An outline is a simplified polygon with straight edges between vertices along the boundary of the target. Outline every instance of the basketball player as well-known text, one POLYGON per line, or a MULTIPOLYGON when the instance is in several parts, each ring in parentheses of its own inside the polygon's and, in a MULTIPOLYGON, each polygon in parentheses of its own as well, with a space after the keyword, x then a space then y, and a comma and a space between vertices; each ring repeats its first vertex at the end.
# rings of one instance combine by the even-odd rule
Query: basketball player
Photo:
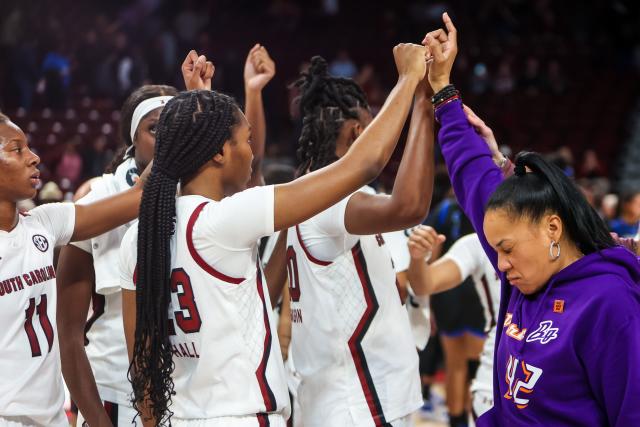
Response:
POLYGON ((398 82, 378 116, 343 158, 331 165, 286 184, 245 189, 250 178, 251 164, 250 127, 236 103, 226 95, 209 91, 190 91, 173 98, 164 108, 158 124, 154 166, 141 208, 140 221, 126 232, 121 248, 121 263, 125 333, 132 364, 130 370, 135 404, 146 425, 164 424, 173 414, 172 425, 225 426, 284 426, 289 407, 282 360, 263 277, 257 258, 259 238, 301 222, 334 204, 377 176, 391 156, 410 106, 415 87, 425 74, 425 48, 404 44, 393 49, 399 76, 398 82), (176 199, 175 192, 179 181, 182 195, 176 199))
MULTIPOLYGON (((407 315, 396 286, 396 276, 391 256, 380 233, 403 229, 421 222, 426 215, 431 199, 433 180, 433 124, 430 91, 425 78, 417 88, 408 139, 391 195, 378 194, 370 187, 362 187, 328 209, 288 230, 287 247, 292 323, 292 356, 301 379, 298 394, 304 426, 409 426, 411 413, 422 405, 417 353, 407 315)), ((298 152, 301 162, 300 173, 311 173, 348 155, 361 132, 366 131, 371 115, 363 92, 352 80, 329 76, 324 58, 313 57, 310 68, 297 83, 302 91, 300 102, 303 124, 298 152)))
POLYGON ((515 161, 514 176, 504 179, 486 147, 465 116, 458 93, 450 83, 450 73, 457 50, 457 31, 446 13, 444 19, 447 31, 440 29, 426 35, 425 42, 434 58, 429 78, 436 95, 436 116, 442 125, 439 140, 457 198, 474 225, 483 248, 501 280, 501 302, 497 325, 494 364, 494 406, 478 419, 477 426, 528 426, 532 425, 577 426, 609 425, 614 426, 640 425, 640 373, 636 368, 640 362, 640 270, 637 257, 614 242, 604 223, 576 186, 559 168, 535 153, 520 153, 515 161))
MULTIPOLYGON (((62 369, 66 383, 79 410, 78 425, 82 425, 85 419, 89 425, 120 425, 131 424, 136 413, 128 402, 131 389, 126 374, 129 365, 123 331, 121 311, 122 303, 119 283, 118 254, 121 240, 129 225, 123 225, 105 234, 86 241, 75 242, 62 248, 58 265, 59 310, 58 315, 62 369), (87 316, 91 305, 91 317, 87 316)), ((115 160, 120 162, 114 172, 92 180, 91 191, 77 203, 86 204, 125 191, 133 186, 139 170, 143 170, 152 159, 155 140, 155 130, 161 109, 170 98, 178 93, 174 87, 149 85, 135 90, 123 104, 120 136, 127 150, 119 152, 115 160)))
POLYGON ((451 289, 461 284, 467 277, 471 277, 483 307, 486 321, 485 330, 488 334, 480 358, 480 365, 471 386, 472 398, 472 408, 475 419, 493 406, 492 382, 493 362, 493 350, 495 342, 495 329, 500 297, 500 282, 481 246, 476 234, 466 235, 456 241, 446 254, 430 265, 425 262, 437 244, 444 242, 444 235, 439 234, 430 226, 420 226, 413 229, 408 245, 411 255, 411 261, 408 272, 408 276, 413 289, 419 296, 435 294, 451 289))
MULTIPOLYGON (((63 367, 67 383, 81 383, 81 387, 72 391, 82 412, 79 425, 85 418, 89 425, 96 425, 107 416, 114 425, 131 425, 136 414, 130 403, 131 386, 125 375, 129 365, 122 326, 122 308, 118 264, 118 252, 122 238, 129 224, 88 242, 73 243, 80 248, 67 247, 62 252, 69 251, 60 263, 59 286, 69 294, 67 298, 60 298, 70 305, 59 314, 60 319, 67 319, 76 336, 64 341, 63 328, 61 321, 61 343, 63 367), (93 315, 86 323, 87 311, 77 309, 78 301, 89 301, 94 272, 97 278, 96 291, 91 298, 93 315), (93 383, 93 377, 82 351, 85 339, 90 343, 86 347, 90 364, 95 374, 98 393, 93 383), (83 417, 85 406, 91 415, 83 417), (91 252, 96 255, 95 263, 91 252)), ((95 184, 91 194, 85 198, 83 202, 102 197, 128 188, 130 171, 142 170, 152 160, 155 141, 155 132, 162 105, 172 96, 177 94, 176 89, 163 86, 144 86, 133 93, 123 107, 123 127, 121 137, 135 154, 117 168, 115 175, 103 175, 103 184, 95 184)), ((261 95, 262 88, 273 78, 275 69, 264 48, 256 46, 249 53, 245 68, 246 99, 254 116, 259 113, 265 123, 261 95)), ((186 87, 190 89, 196 76, 203 75, 201 81, 210 89, 214 71, 213 64, 192 50, 185 59, 182 69, 186 87)), ((257 131, 256 138, 263 143, 254 145, 264 151, 264 132, 257 131)), ((253 175, 259 174, 261 162, 257 162, 253 175)), ((263 153, 258 151, 254 157, 261 158, 263 153)))
POLYGON ((114 197, 83 206, 66 203, 52 203, 34 209, 27 214, 19 214, 16 206, 18 201, 33 198, 40 181, 37 167, 41 159, 29 149, 24 133, 7 116, 0 114, 0 312, 3 317, 3 326, 0 330, 0 361, 3 371, 0 387, 0 426, 30 426, 37 425, 59 427, 68 425, 63 409, 64 393, 61 372, 56 320, 56 274, 53 264, 53 249, 72 240, 82 240, 94 237, 135 218, 140 202, 143 178, 130 189, 114 197))

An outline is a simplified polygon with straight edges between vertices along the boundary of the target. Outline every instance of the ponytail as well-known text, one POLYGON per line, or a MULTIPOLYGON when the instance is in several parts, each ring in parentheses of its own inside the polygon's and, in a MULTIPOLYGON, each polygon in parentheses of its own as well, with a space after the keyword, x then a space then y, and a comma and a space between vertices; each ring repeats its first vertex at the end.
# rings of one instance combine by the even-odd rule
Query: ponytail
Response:
POLYGON ((561 169, 543 158, 540 154, 529 152, 522 152, 516 157, 514 175, 506 179, 496 190, 490 198, 487 205, 487 210, 504 209, 512 216, 516 218, 526 218, 532 222, 539 222, 547 213, 556 213, 561 219, 569 237, 583 254, 589 254, 599 250, 616 246, 604 222, 590 205, 575 184, 563 173, 561 169))
POLYGON ((336 141, 345 121, 349 119, 359 119, 358 108, 369 109, 365 94, 359 86, 351 79, 331 76, 328 72, 328 65, 324 58, 315 55, 311 60, 310 68, 293 85, 301 89, 301 94, 298 100, 302 117, 302 128, 297 152, 298 158, 301 163, 298 170, 299 175, 319 169, 337 160, 336 151, 336 141))

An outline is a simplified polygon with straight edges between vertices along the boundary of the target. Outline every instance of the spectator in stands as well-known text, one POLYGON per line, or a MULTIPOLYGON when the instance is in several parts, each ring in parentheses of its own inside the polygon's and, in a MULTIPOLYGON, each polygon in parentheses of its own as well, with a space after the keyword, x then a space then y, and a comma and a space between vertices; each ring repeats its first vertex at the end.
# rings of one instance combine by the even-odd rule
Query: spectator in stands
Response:
POLYGON ((92 145, 85 150, 83 154, 83 175, 86 177, 92 177, 101 176, 104 172, 106 167, 114 155, 113 151, 108 148, 108 140, 106 135, 100 134, 93 140, 92 145))
POLYGON ((42 67, 45 85, 45 94, 47 105, 55 109, 61 109, 66 107, 71 77, 71 63, 69 54, 63 47, 62 43, 58 42, 54 46, 45 56, 42 67))
POLYGON ((534 56, 529 56, 526 61, 524 73, 520 80, 519 85, 522 90, 527 94, 531 96, 537 95, 543 87, 543 79, 540 73, 540 67, 539 60, 534 56))
POLYGON ((566 92, 567 87, 567 83, 562 71, 561 67, 558 61, 552 60, 548 65, 547 69, 546 82, 547 89, 554 95, 560 95, 566 92))
POLYGON ((65 143, 64 151, 60 160, 56 168, 56 175, 58 182, 66 178, 69 182, 72 189, 78 184, 82 174, 83 162, 82 158, 78 152, 76 147, 81 143, 80 138, 77 136, 65 143))
POLYGON ((506 94, 512 92, 514 88, 515 84, 515 80, 512 71, 510 62, 504 59, 499 65, 495 80, 494 81, 494 90, 499 94, 506 94))
POLYGON ((600 216, 608 223, 613 220, 616 216, 618 205, 619 199, 617 195, 611 193, 607 194, 603 197, 600 209, 600 216))
POLYGON ((97 70, 106 49, 105 45, 102 41, 98 40, 98 36, 96 30, 92 28, 84 33, 82 40, 75 53, 77 66, 74 71, 74 86, 77 85, 80 92, 85 93, 91 96, 95 96, 98 94, 97 85, 97 70))
POLYGON ((474 65, 470 83, 470 90, 475 94, 483 94, 489 89, 490 85, 490 78, 487 66, 484 63, 480 62, 474 65))
POLYGON ((329 66, 329 73, 337 77, 353 78, 357 75, 358 70, 355 64, 351 59, 348 51, 342 48, 338 53, 336 57, 329 66))
POLYGON ((582 164, 580 170, 580 176, 583 177, 592 179, 595 178, 599 178, 605 176, 604 170, 597 155, 596 151, 592 149, 589 149, 584 152, 582 164))
POLYGON ((191 46, 195 45, 197 36, 200 32, 208 23, 208 14, 202 13, 196 9, 196 3, 192 0, 185 2, 185 6, 181 12, 175 17, 175 28, 179 41, 183 47, 191 46))
POLYGON ((38 65, 37 44, 35 40, 31 39, 18 44, 18 46, 10 50, 10 57, 8 66, 10 70, 10 74, 17 92, 19 106, 27 110, 31 109, 33 96, 40 73, 38 65))
POLYGON ((625 191, 621 194, 618 206, 618 213, 616 218, 609 222, 609 227, 611 231, 616 233, 621 237, 634 237, 638 231, 640 223, 640 192, 638 189, 625 191))
POLYGON ((61 202, 63 199, 63 194, 58 185, 53 181, 49 181, 41 189, 38 194, 38 204, 40 205, 50 203, 61 202))

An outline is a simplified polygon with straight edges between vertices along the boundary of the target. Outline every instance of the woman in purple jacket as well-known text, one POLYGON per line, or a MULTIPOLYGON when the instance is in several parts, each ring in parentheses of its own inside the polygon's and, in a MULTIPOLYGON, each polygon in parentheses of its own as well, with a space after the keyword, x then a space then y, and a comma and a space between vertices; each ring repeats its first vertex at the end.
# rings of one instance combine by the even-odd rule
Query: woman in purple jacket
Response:
POLYGON ((516 160, 515 175, 504 180, 486 145, 465 117, 459 94, 449 83, 449 75, 457 51, 456 30, 447 14, 443 18, 448 31, 438 30, 427 34, 424 42, 433 58, 429 74, 430 83, 435 92, 436 119, 442 124, 439 139, 457 198, 477 231, 486 253, 501 277, 502 291, 494 360, 494 407, 477 421, 480 426, 640 426, 640 266, 635 255, 614 243, 604 224, 571 181, 557 168, 535 153, 521 153, 516 160))

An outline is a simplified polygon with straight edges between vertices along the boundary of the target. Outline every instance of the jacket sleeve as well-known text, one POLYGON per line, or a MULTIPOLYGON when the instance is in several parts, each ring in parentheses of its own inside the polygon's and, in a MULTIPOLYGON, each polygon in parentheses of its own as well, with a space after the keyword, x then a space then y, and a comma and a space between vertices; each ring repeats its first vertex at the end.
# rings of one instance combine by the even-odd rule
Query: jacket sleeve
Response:
POLYGON ((493 266, 497 269, 497 257, 495 252, 488 244, 483 231, 483 224, 485 208, 490 196, 503 180, 502 172, 494 163, 487 145, 469 124, 462 108, 462 102, 455 100, 437 109, 436 118, 442 124, 439 133, 439 141, 442 153, 445 160, 456 196, 460 205, 472 223, 479 237, 483 247, 493 266))

